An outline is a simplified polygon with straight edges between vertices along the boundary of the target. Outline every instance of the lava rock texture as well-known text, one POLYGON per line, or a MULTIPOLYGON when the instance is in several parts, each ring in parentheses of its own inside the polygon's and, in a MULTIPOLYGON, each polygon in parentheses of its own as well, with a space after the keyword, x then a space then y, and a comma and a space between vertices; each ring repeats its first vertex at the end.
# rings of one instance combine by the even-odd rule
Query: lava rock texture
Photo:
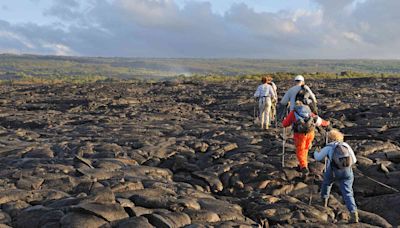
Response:
MULTIPOLYGON (((304 177, 294 169, 297 164, 292 140, 288 140, 286 151, 286 166, 281 168, 282 129, 260 130, 253 120, 254 102, 252 95, 257 85, 251 81, 217 83, 203 82, 172 82, 153 83, 101 83, 78 85, 65 84, 53 85, 0 85, 0 227, 240 227, 325 227, 342 227, 347 225, 349 215, 335 186, 327 209, 322 208, 318 193, 322 178, 323 165, 310 158, 310 176, 304 177)), ((321 116, 328 119, 345 133, 347 142, 354 148, 359 161, 355 168, 355 197, 360 210, 360 223, 364 227, 388 227, 400 225, 400 194, 371 181, 371 177, 400 190, 400 112, 400 79, 340 79, 325 81, 307 81, 318 97, 321 116)), ((324 146, 325 129, 318 129, 313 148, 324 146)), ((290 84, 286 81, 277 81, 281 97, 290 84)))

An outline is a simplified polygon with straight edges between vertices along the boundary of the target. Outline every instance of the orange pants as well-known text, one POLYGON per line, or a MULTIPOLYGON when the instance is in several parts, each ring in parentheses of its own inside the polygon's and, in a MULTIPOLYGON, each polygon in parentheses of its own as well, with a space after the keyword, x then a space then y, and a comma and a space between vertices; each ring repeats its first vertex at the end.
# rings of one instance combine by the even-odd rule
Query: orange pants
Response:
POLYGON ((296 155, 299 162, 299 165, 301 168, 308 167, 308 152, 312 144, 312 142, 315 136, 314 131, 310 132, 306 134, 302 133, 294 133, 294 141, 296 148, 296 155))

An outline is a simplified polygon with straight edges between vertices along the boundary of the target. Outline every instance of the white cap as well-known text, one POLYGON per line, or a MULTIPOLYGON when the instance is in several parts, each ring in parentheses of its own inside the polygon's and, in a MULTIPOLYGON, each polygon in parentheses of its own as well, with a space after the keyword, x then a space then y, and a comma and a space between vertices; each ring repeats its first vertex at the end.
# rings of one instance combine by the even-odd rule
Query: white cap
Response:
POLYGON ((298 75, 293 79, 296 81, 304 81, 304 77, 302 75, 298 75))

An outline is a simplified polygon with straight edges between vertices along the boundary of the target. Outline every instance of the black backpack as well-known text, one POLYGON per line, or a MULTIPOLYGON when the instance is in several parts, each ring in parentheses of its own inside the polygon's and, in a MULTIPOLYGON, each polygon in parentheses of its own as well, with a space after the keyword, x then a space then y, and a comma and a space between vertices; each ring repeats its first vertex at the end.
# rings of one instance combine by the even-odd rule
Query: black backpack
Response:
POLYGON ((312 103, 312 100, 311 95, 307 89, 306 89, 304 85, 302 85, 301 88, 296 95, 295 101, 301 101, 304 105, 308 105, 312 103))
POLYGON ((334 150, 332 157, 331 162, 334 167, 338 169, 342 169, 350 167, 353 163, 352 158, 349 150, 343 143, 339 143, 335 145, 334 150))
POLYGON ((301 88, 296 95, 295 100, 296 101, 300 101, 305 105, 309 106, 312 112, 316 114, 318 114, 318 111, 315 103, 308 89, 305 88, 305 85, 302 85, 301 88))
POLYGON ((315 122, 316 122, 314 117, 311 117, 311 111, 309 107, 304 105, 302 106, 296 106, 294 111, 296 120, 293 125, 293 129, 295 133, 303 133, 305 134, 310 132, 315 129, 315 122))

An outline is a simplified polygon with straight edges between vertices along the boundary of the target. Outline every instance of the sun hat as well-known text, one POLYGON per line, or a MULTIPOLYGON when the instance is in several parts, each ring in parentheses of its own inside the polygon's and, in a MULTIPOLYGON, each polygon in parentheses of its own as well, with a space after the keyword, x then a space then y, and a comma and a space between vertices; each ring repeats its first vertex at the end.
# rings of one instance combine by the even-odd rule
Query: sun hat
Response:
POLYGON ((293 79, 296 81, 304 81, 304 77, 302 75, 298 75, 293 79))

